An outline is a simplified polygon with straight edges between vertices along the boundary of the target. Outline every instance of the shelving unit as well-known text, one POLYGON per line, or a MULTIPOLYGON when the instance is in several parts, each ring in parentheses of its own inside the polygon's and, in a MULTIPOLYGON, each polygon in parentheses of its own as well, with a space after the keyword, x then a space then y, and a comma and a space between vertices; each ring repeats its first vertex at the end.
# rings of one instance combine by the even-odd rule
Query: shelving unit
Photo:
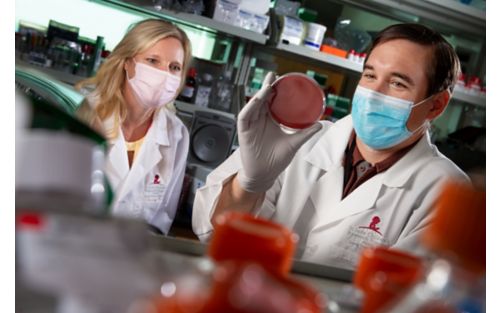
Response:
POLYGON ((350 71, 356 73, 361 73, 363 68, 362 63, 355 62, 348 60, 348 59, 325 53, 319 51, 315 51, 304 46, 293 45, 291 44, 278 43, 275 49, 287 52, 296 55, 307 58, 313 61, 317 61, 322 63, 325 65, 332 65, 341 69, 350 71))
POLYGON ((195 105, 190 103, 182 102, 184 101, 175 100, 175 107, 179 110, 185 112, 189 112, 200 111, 216 113, 223 116, 233 119, 235 118, 235 115, 231 113, 225 112, 220 111, 195 105))
POLYGON ((454 99, 470 104, 484 108, 486 108, 486 97, 484 96, 472 95, 459 90, 455 90, 453 93, 452 99, 454 99))
POLYGON ((214 33, 222 33, 229 36, 260 44, 265 44, 269 36, 221 22, 202 16, 198 15, 172 11, 163 9, 159 11, 152 6, 145 3, 151 3, 151 1, 131 1, 109 0, 93 0, 93 1, 107 5, 114 6, 118 8, 125 9, 147 14, 151 16, 162 18, 198 29, 214 33))
POLYGON ((455 0, 424 0, 420 2, 428 3, 428 6, 436 7, 437 6, 441 7, 449 12, 455 12, 455 14, 461 14, 469 17, 478 21, 475 22, 479 22, 483 21, 485 24, 486 18, 486 12, 470 6, 470 5, 463 4, 455 0))
POLYGON ((87 78, 87 77, 80 76, 50 68, 34 65, 30 63, 20 59, 16 57, 15 62, 16 67, 19 67, 23 69, 33 69, 37 71, 41 72, 66 84, 73 85, 87 78))
POLYGON ((423 19, 453 29, 472 35, 478 35, 484 37, 486 33, 486 14, 485 12, 455 0, 335 0, 335 2, 346 4, 385 16, 392 17, 402 17, 401 13, 413 15, 416 19, 413 22, 423 19))
MULTIPOLYGON (((219 33, 239 39, 247 45, 248 55, 252 50, 252 45, 256 45, 260 48, 276 53, 307 60, 308 62, 322 66, 332 67, 355 78, 362 72, 362 64, 347 59, 310 49, 306 47, 283 43, 273 44, 269 43, 270 36, 266 34, 261 34, 224 23, 202 16, 180 12, 175 12, 163 9, 159 11, 153 8, 151 1, 141 0, 91 0, 91 1, 119 9, 137 12, 153 17, 163 18, 181 24, 208 32, 219 33)), ((338 0, 338 2, 362 8, 369 6, 371 11, 384 10, 400 10, 414 14, 419 14, 426 17, 430 15, 439 15, 449 19, 458 20, 468 19, 469 24, 485 31, 485 12, 460 3, 454 0, 361 0, 357 1, 345 0, 338 0)), ((22 60, 15 60, 18 65, 35 67, 40 71, 69 84, 73 84, 85 78, 52 69, 34 66, 22 60)), ((467 94, 460 91, 454 91, 452 99, 485 108, 487 103, 485 97, 467 94)), ((245 74, 249 70, 244 68, 249 66, 249 61, 244 59, 241 66, 242 78, 238 79, 238 83, 244 83, 245 74)))

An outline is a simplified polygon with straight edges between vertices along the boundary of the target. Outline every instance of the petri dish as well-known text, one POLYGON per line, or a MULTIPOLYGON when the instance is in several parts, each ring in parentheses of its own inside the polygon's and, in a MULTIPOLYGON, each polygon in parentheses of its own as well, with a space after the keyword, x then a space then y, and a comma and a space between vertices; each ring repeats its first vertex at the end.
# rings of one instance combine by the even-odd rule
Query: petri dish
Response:
POLYGON ((280 77, 271 85, 273 90, 273 96, 268 105, 269 112, 273 120, 286 132, 293 132, 310 127, 320 119, 325 109, 325 100, 324 93, 320 86, 310 77, 302 73, 290 73, 280 77))

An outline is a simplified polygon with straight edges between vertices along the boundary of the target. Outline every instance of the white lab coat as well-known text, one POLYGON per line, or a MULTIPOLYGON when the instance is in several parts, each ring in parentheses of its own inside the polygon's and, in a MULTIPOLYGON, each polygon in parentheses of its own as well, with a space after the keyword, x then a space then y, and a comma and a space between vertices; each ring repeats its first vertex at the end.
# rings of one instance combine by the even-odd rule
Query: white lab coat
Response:
MULTIPOLYGON (((109 146, 106 163, 106 173, 114 192, 114 198, 112 206, 112 215, 143 219, 167 234, 175 216, 184 177, 189 143, 189 133, 183 123, 177 118, 173 112, 163 107, 155 113, 153 120, 138 154, 134 156, 134 160, 131 169, 129 166, 125 140, 120 127, 117 137, 108 141, 109 146)), ((104 131, 108 133, 113 129, 116 116, 111 116, 103 122, 104 131)))
MULTIPOLYGON (((322 129, 303 145, 287 168, 277 179, 271 189, 266 192, 264 203, 252 213, 260 216, 272 219, 290 228, 300 236, 296 256, 306 261, 349 268, 355 268, 360 251, 364 246, 385 245, 415 252, 420 233, 429 221, 431 205, 440 188, 440 184, 448 177, 468 181, 467 177, 457 166, 444 156, 431 144, 429 134, 424 135, 412 149, 388 170, 373 177, 358 187, 342 200, 344 169, 342 165, 345 150, 353 127, 350 115, 335 123, 322 122, 322 129)), ((213 228, 210 221, 216 203, 223 184, 235 174, 241 166, 239 151, 236 152, 207 177, 206 185, 198 190, 195 199, 193 211, 193 230, 203 242, 208 240, 213 228)))

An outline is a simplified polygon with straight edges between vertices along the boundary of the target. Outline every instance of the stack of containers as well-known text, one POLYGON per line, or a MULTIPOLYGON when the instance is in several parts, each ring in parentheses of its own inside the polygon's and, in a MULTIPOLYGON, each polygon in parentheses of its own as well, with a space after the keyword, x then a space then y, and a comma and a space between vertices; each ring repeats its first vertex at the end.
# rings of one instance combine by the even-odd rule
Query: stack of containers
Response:
POLYGON ((255 1, 247 0, 217 0, 214 12, 213 19, 219 21, 253 31, 260 33, 264 33, 269 23, 269 16, 267 15, 270 5, 270 0, 259 0, 255 1))

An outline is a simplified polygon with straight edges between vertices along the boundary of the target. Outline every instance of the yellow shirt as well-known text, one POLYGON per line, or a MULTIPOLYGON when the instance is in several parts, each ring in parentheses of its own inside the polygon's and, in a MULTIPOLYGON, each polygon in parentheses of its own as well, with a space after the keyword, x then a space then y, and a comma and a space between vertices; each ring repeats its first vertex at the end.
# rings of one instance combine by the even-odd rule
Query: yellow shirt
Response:
POLYGON ((133 159, 129 160, 131 165, 132 164, 138 154, 141 147, 144 141, 145 136, 140 139, 136 141, 131 142, 125 141, 126 146, 127 148, 127 152, 129 152, 129 156, 130 156, 130 152, 132 152, 132 158, 133 159))

